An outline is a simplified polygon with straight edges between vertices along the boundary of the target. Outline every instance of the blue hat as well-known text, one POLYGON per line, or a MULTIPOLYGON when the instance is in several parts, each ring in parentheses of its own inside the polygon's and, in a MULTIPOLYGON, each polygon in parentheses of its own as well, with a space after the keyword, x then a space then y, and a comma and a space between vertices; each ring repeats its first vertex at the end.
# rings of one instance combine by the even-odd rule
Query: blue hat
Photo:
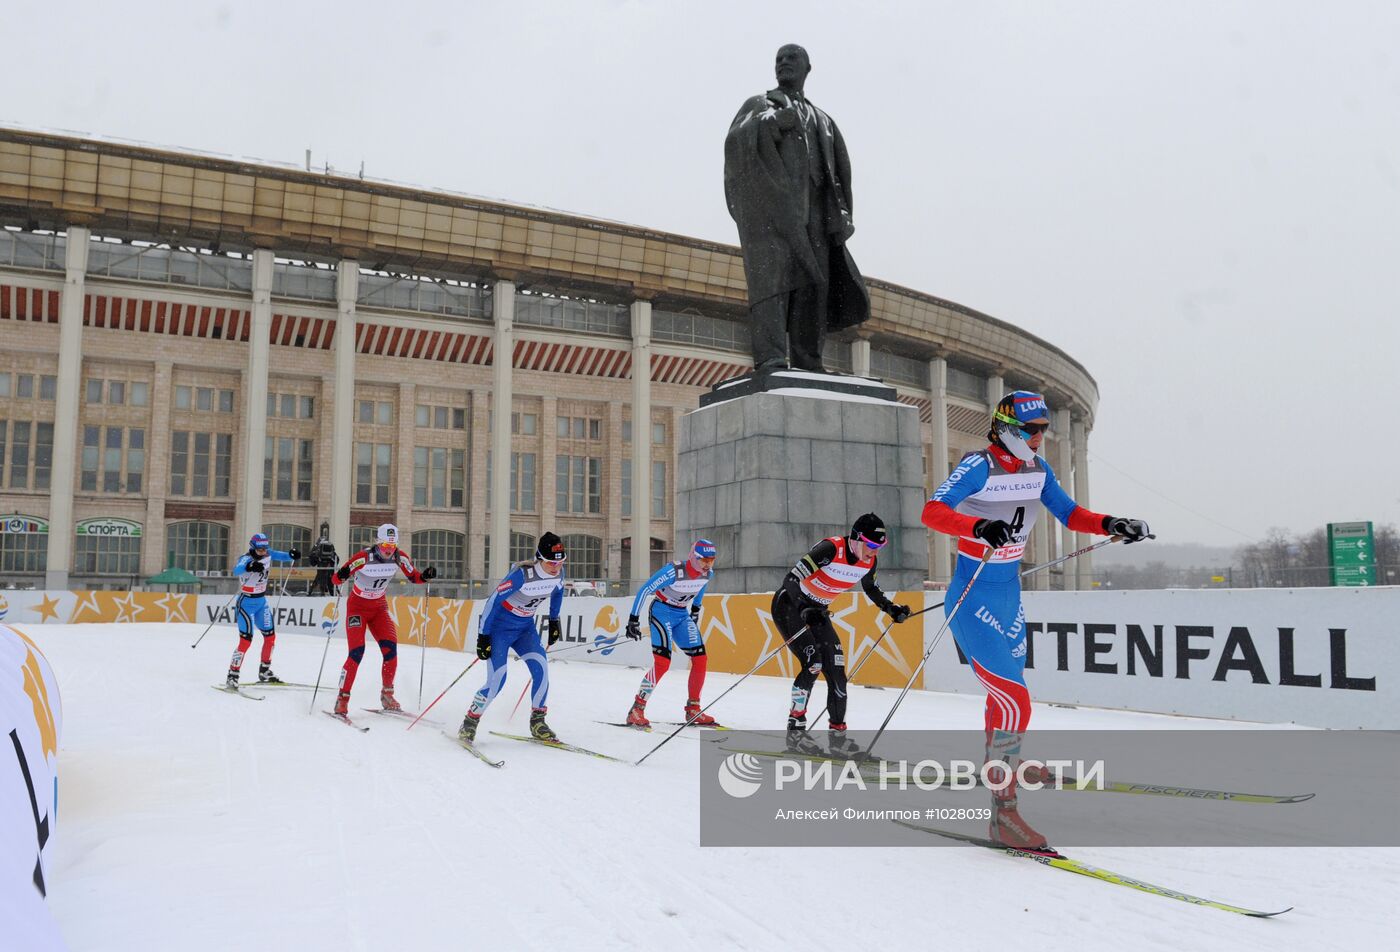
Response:
POLYGON ((1046 399, 1042 394, 1030 391, 1018 390, 1005 395, 999 402, 993 415, 995 421, 1016 426, 1035 419, 1048 418, 1050 413, 1046 399))
POLYGON ((249 549, 266 549, 270 548, 270 543, 269 538, 265 533, 259 532, 251 536, 249 543, 249 549))
POLYGON ((692 555, 701 558, 712 559, 716 557, 717 553, 717 547, 712 541, 705 539, 699 539, 695 543, 692 549, 692 555))

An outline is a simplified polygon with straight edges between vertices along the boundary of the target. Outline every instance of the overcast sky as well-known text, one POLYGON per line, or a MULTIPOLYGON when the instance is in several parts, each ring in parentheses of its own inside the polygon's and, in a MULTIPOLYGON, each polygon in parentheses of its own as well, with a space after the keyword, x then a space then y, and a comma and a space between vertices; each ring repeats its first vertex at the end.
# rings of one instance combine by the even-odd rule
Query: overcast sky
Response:
POLYGON ((1400 521, 1400 307, 1400 5, 1392 2, 1168 2, 674 3, 607 2, 457 3, 265 2, 163 4, 8 2, 1 124, 90 133, 261 159, 324 164, 381 178, 577 212, 737 244, 722 194, 722 137, 742 100, 773 86, 773 53, 786 41, 806 45, 814 64, 806 92, 839 123, 852 155, 857 232, 850 247, 864 273, 966 304, 1017 325, 1077 357, 1099 382, 1101 400, 1090 444, 1092 508, 1148 519, 1162 539, 1233 546, 1262 537, 1271 525, 1302 532, 1336 520, 1400 521))

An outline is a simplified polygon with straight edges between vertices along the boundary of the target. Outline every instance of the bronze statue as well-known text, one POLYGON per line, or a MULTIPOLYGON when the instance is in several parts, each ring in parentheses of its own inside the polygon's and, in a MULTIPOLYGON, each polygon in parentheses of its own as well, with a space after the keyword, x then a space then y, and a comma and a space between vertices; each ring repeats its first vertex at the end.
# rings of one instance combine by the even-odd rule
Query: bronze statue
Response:
POLYGON ((807 51, 791 43, 778 50, 775 67, 778 88, 746 100, 731 124, 725 143, 724 183, 728 208, 738 227, 748 285, 755 369, 760 372, 790 366, 796 369, 821 372, 823 334, 859 324, 869 318, 869 295, 845 243, 853 233, 850 162, 844 142, 834 120, 804 97, 803 88, 811 67, 807 51))

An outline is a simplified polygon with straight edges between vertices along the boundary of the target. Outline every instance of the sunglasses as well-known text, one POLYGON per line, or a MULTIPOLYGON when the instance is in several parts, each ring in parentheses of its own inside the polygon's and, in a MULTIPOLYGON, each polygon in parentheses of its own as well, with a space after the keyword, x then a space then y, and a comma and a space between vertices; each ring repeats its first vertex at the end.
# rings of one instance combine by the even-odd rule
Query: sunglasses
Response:
POLYGON ((882 541, 878 542, 870 539, 863 534, 860 534, 856 537, 865 544, 869 548, 873 550, 877 550, 883 547, 886 543, 882 541))
POLYGON ((1028 436, 1032 436, 1046 432, 1051 424, 1048 423, 1020 423, 1019 428, 1028 436))

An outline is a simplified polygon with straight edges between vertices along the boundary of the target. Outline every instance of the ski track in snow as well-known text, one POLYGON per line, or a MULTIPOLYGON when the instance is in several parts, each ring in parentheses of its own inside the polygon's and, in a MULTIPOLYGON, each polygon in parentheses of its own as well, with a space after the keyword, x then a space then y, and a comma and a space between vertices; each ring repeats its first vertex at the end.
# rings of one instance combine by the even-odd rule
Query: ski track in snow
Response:
MULTIPOLYGON (((436 727, 361 714, 362 735, 315 712, 331 707, 344 641, 333 642, 313 711, 309 691, 272 691, 258 704, 208 689, 222 679, 235 639, 232 629, 214 629, 196 651, 188 647, 201 625, 25 625, 56 671, 65 710, 59 757, 59 808, 49 872, 51 908, 73 952, 169 949, 364 952, 487 949, 651 950, 915 948, 951 942, 979 947, 1027 931, 1029 941, 1088 950, 1347 949, 1389 945, 1400 918, 1382 895, 1400 882, 1400 849, 1076 849, 1074 858, 1188 892, 1259 908, 1297 907, 1276 921, 1250 920, 1043 869, 1029 862, 975 849, 699 849, 694 738, 678 737, 638 768, 493 737, 488 730, 525 731, 526 711, 508 716, 527 672, 512 660, 508 685, 486 716, 480 745, 507 765, 494 771, 451 743, 436 727)), ((594 722, 621 719, 636 689, 641 669, 554 661, 549 721, 565 740, 634 761, 666 735, 628 732, 594 722)), ((1233 723, 1035 705, 1036 728, 1235 728, 1233 723)), ((737 727, 781 727, 790 684, 754 677, 720 703, 720 719, 737 727)), ((913 692, 893 726, 956 728, 981 726, 982 698, 913 692)), ((276 669, 290 680, 314 682, 323 644, 318 637, 283 635, 277 641, 276 669)), ((460 671, 464 655, 435 649, 428 653, 424 704, 460 671)), ((661 682, 648 711, 655 718, 678 716, 686 693, 683 665, 661 682)), ((848 719, 854 728, 876 728, 894 695, 856 690, 848 719)), ((434 708, 430 716, 455 726, 483 678, 473 671, 434 708)), ((401 648, 399 700, 417 708, 418 647, 401 648)), ((380 685, 377 663, 361 665, 352 707, 373 703, 380 685)), ((705 696, 716 697, 737 676, 710 674, 705 696)))

